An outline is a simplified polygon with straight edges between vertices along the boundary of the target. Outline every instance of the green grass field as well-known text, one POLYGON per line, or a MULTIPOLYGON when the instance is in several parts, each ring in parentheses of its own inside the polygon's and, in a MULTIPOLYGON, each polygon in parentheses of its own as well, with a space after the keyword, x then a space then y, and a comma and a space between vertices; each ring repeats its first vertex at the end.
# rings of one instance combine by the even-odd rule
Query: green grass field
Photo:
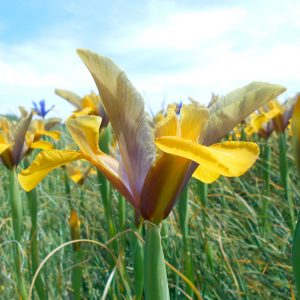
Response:
MULTIPOLYGON (((291 263, 291 244, 290 213, 280 178, 278 144, 278 139, 275 133, 269 141, 272 151, 270 167, 270 193, 266 191, 263 175, 264 162, 261 157, 252 169, 243 176, 236 178, 222 178, 208 186, 208 200, 201 199, 202 184, 195 180, 191 180, 188 186, 188 241, 190 249, 192 270, 189 276, 190 281, 201 294, 202 299, 294 299, 294 288, 291 263), (264 206, 267 202, 268 207, 264 225, 263 216, 264 206)), ((47 299, 73 299, 72 272, 75 268, 82 270, 83 274, 80 286, 82 299, 133 299, 135 292, 133 268, 133 246, 137 238, 133 225, 134 215, 132 207, 126 202, 125 228, 123 226, 120 205, 120 198, 115 190, 111 197, 112 220, 118 233, 114 240, 109 242, 108 229, 98 184, 97 176, 90 175, 83 186, 77 185, 70 181, 70 200, 66 193, 65 170, 61 168, 54 171, 36 188, 38 200, 38 222, 39 258, 40 262, 56 248, 71 240, 69 224, 70 206, 77 210, 81 223, 81 238, 97 241, 106 245, 102 247, 91 242, 82 243, 80 252, 78 256, 71 245, 65 246, 49 257, 40 272, 42 278, 47 299), (109 251, 113 251, 117 260, 117 266, 109 251)), ((178 202, 175 209, 162 224, 162 242, 166 260, 172 267, 167 269, 171 299, 198 299, 187 282, 181 274, 185 273, 185 255, 183 238, 179 220, 179 207, 178 202)), ((8 197, 8 171, 1 165, 0 222, 1 265, 0 284, 0 299, 18 299, 18 288, 14 274, 14 261, 12 253, 14 241, 8 197)), ((31 219, 26 193, 22 190, 23 215, 23 226, 20 246, 23 255, 22 268, 27 291, 33 278, 30 262, 31 249, 30 242, 31 219)), ((299 181, 288 138, 287 147, 289 170, 289 187, 295 215, 299 211, 299 181)), ((71 142, 65 133, 56 148, 62 149, 71 142)), ((35 288, 34 299, 39 299, 35 288)), ((144 239, 142 230, 139 239, 144 239)), ((258 142, 262 148, 264 140, 258 142)), ((36 156, 34 152, 28 160, 36 156)))

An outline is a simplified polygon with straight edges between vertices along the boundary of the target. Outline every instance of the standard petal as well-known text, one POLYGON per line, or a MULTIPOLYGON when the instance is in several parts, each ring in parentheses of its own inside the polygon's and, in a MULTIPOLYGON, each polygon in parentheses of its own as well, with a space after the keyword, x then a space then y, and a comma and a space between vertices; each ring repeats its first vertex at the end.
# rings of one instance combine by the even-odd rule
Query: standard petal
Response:
POLYGON ((62 150, 50 150, 48 151, 43 151, 38 154, 33 162, 30 167, 26 169, 21 171, 18 176, 19 181, 22 187, 26 191, 30 191, 41 181, 54 169, 71 162, 79 159, 83 159, 84 157, 82 153, 76 151, 62 150))
POLYGON ((150 128, 144 109, 144 103, 141 96, 126 77, 125 73, 120 70, 118 66, 109 59, 86 50, 77 50, 78 54, 86 65, 94 79, 97 86, 106 112, 112 125, 119 146, 121 158, 120 167, 120 174, 126 176, 135 197, 139 197, 146 176, 155 158, 156 151, 153 141, 153 133, 150 128))
POLYGON ((180 136, 180 127, 178 119, 176 115, 171 115, 173 116, 167 116, 162 120, 158 122, 155 126, 155 138, 161 137, 164 136, 180 136))
POLYGON ((209 116, 209 113, 207 109, 200 106, 201 105, 194 104, 191 104, 187 105, 182 105, 182 107, 180 113, 180 118, 181 136, 182 138, 190 140, 197 142, 201 136, 205 131, 207 124, 209 116))
POLYGON ((211 170, 208 169, 202 166, 198 166, 194 173, 193 173, 192 177, 205 183, 209 184, 217 180, 220 176, 220 174, 211 170))
POLYGON ((23 154, 24 153, 25 153, 24 149, 26 134, 30 124, 32 117, 32 113, 29 114, 29 115, 24 118, 20 120, 13 132, 14 144, 12 150, 12 154, 13 164, 16 166, 20 161, 23 154))
POLYGON ((59 96, 63 98, 78 109, 80 109, 82 108, 81 97, 74 93, 70 91, 66 90, 59 89, 55 89, 55 93, 59 96))
POLYGON ((254 111, 265 104, 269 101, 275 98, 286 90, 285 88, 279 85, 260 82, 254 82, 246 86, 231 92, 224 97, 219 97, 217 101, 209 108, 210 115, 208 125, 203 140, 203 144, 208 146, 220 141, 224 136, 238 124, 254 111))
POLYGON ((187 140, 174 137, 163 137, 156 140, 157 147, 164 152, 189 159, 208 169, 225 176, 231 177, 240 176, 246 172, 254 163, 258 157, 259 153, 259 148, 255 143, 239 142, 226 142, 218 144, 215 144, 209 147, 204 146, 187 140))

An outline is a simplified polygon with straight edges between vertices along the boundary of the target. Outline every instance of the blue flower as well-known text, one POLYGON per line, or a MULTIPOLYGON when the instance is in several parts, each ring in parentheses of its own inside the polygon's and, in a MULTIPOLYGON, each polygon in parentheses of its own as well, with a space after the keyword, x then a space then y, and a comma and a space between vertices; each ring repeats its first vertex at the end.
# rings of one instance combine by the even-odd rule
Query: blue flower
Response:
POLYGON ((44 99, 42 99, 37 105, 37 103, 33 101, 32 103, 33 103, 34 108, 33 108, 36 113, 43 118, 45 118, 45 117, 54 107, 54 105, 52 105, 52 107, 50 109, 46 110, 46 103, 44 99))

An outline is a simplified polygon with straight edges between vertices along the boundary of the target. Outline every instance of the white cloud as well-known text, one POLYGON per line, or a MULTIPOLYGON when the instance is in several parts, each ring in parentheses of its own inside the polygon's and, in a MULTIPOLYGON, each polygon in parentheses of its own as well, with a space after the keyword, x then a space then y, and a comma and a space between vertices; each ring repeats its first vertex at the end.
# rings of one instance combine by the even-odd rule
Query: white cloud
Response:
POLYGON ((16 45, 0 43, 0 91, 1 111, 14 109, 17 105, 25 104, 30 107, 31 101, 44 98, 57 105, 57 112, 64 116, 71 111, 71 107, 53 94, 54 88, 58 87, 72 90, 82 95, 95 88, 92 78, 74 51, 78 47, 88 47, 112 57, 128 74, 133 83, 141 92, 154 110, 158 110, 165 97, 169 102, 192 96, 205 104, 209 101, 211 92, 224 93, 255 80, 262 80, 286 85, 291 92, 296 92, 300 84, 298 72, 300 65, 300 44, 293 34, 299 30, 300 5, 290 6, 279 0, 272 7, 272 14, 266 2, 258 7, 255 1, 252 6, 232 5, 227 7, 183 8, 170 1, 150 1, 143 18, 133 18, 130 22, 122 24, 123 19, 118 20, 116 12, 102 16, 97 8, 92 11, 85 11, 83 21, 79 18, 81 6, 72 6, 73 18, 51 28, 42 28, 40 36, 28 38, 26 43, 16 45), (282 15, 282 8, 291 18, 285 19, 282 15))

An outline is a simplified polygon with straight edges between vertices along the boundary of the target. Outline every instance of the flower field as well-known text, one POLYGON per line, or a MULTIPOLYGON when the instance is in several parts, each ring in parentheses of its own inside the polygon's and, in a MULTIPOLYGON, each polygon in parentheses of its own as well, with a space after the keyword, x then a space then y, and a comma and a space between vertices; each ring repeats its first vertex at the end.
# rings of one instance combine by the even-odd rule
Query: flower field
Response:
POLYGON ((1 188, 0 193, 0 244, 1 254, 0 299, 145 299, 150 300, 181 299, 297 299, 297 290, 300 286, 300 232, 296 222, 300 206, 300 189, 297 163, 299 159, 299 95, 281 104, 275 99, 286 90, 282 86, 269 83, 253 82, 224 96, 213 96, 207 107, 190 98, 190 104, 172 103, 154 116, 145 111, 143 99, 122 70, 110 59, 86 50, 77 51, 95 81, 98 91, 82 97, 70 91, 60 89, 54 90, 59 101, 68 101, 74 108, 73 114, 66 120, 46 117, 54 106, 47 107, 45 100, 34 104, 33 109, 21 107, 19 116, 1 116, 0 123, 1 188))

